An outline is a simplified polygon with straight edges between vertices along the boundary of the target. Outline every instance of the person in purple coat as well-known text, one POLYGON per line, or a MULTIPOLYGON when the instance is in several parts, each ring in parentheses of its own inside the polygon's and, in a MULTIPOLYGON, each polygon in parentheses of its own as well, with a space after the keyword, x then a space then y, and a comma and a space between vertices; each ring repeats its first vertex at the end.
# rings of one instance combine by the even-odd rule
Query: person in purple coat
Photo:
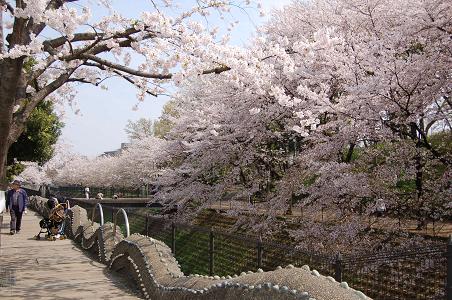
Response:
POLYGON ((23 213, 26 209, 27 204, 28 202, 28 198, 27 194, 25 190, 21 188, 21 184, 19 180, 14 180, 12 184, 12 189, 8 191, 6 199, 6 209, 10 211, 11 218, 10 227, 10 234, 12 235, 20 232, 21 222, 23 213))

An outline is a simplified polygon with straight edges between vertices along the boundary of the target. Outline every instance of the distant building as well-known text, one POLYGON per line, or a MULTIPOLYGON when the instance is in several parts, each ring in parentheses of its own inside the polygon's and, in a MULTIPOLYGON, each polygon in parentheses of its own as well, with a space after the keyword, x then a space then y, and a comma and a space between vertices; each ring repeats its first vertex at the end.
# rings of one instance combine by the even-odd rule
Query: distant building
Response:
POLYGON ((130 146, 130 143, 121 143, 121 145, 120 149, 115 150, 111 151, 107 151, 100 155, 102 157, 118 156, 119 155, 130 146))

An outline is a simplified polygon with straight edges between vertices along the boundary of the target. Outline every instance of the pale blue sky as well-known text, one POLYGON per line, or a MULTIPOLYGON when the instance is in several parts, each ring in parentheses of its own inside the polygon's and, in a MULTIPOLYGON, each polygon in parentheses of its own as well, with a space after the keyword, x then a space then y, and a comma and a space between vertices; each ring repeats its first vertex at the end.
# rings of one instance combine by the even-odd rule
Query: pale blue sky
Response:
MULTIPOLYGON (((66 107, 66 113, 63 120, 65 124, 62 135, 63 142, 73 145, 75 151, 90 157, 96 156, 104 152, 119 148, 121 142, 127 142, 127 137, 124 130, 128 120, 136 120, 142 117, 155 119, 159 117, 163 106, 167 100, 167 97, 147 97, 145 101, 141 102, 137 111, 132 109, 137 102, 135 88, 123 80, 113 79, 107 82, 108 87, 107 91, 87 85, 83 85, 79 88, 76 98, 77 104, 81 111, 81 115, 76 115, 70 107, 66 107)), ((255 32, 255 25, 262 25, 269 17, 260 18, 257 11, 248 10, 248 15, 238 11, 233 11, 233 18, 240 22, 232 33, 231 43, 242 46, 255 32)), ((118 11, 129 17, 138 16, 140 12, 151 8, 149 0, 113 0, 113 7, 118 11)), ((269 0, 260 1, 268 13, 274 8, 280 8, 292 0, 285 0, 275 1, 269 0)), ((88 5, 92 7, 97 6, 88 4, 96 1, 88 0, 78 1, 77 5, 88 5)), ((102 9, 97 8, 92 10, 94 18, 103 13, 102 9)), ((222 21, 211 25, 226 27, 227 25, 222 21)), ((173 2, 193 3, 193 0, 177 0, 173 2)))

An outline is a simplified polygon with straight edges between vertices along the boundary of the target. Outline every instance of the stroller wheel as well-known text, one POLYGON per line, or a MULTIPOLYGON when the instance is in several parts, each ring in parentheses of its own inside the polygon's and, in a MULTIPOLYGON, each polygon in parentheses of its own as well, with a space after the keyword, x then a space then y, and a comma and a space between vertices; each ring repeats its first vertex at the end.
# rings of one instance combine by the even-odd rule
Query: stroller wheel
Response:
POLYGON ((36 240, 40 240, 40 236, 38 235, 36 236, 35 237, 36 240))

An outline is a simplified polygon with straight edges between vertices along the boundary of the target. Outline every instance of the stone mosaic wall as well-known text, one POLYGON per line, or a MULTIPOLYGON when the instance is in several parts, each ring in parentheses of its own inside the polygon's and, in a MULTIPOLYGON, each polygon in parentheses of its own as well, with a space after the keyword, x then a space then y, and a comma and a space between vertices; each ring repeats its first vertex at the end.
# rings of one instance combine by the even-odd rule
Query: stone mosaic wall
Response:
MULTIPOLYGON (((281 300, 292 299, 315 300, 358 300, 370 299, 361 292, 350 288, 346 282, 337 282, 331 277, 326 277, 306 266, 297 269, 290 264, 284 268, 280 267, 273 271, 265 272, 261 270, 244 272, 238 275, 224 277, 193 274, 186 276, 181 272, 179 264, 173 256, 169 247, 161 241, 142 235, 134 234, 126 238, 118 231, 114 234, 112 223, 107 223, 101 226, 88 220, 87 210, 76 206, 69 210, 65 219, 67 236, 80 244, 83 249, 97 254, 100 261, 106 264, 110 270, 124 273, 138 284, 145 299, 161 299, 165 300, 178 299, 190 300, 213 299, 228 299, 232 300, 243 299, 251 300, 256 299, 281 300)), ((46 199, 35 196, 30 198, 30 206, 44 216, 48 213, 46 199)))

